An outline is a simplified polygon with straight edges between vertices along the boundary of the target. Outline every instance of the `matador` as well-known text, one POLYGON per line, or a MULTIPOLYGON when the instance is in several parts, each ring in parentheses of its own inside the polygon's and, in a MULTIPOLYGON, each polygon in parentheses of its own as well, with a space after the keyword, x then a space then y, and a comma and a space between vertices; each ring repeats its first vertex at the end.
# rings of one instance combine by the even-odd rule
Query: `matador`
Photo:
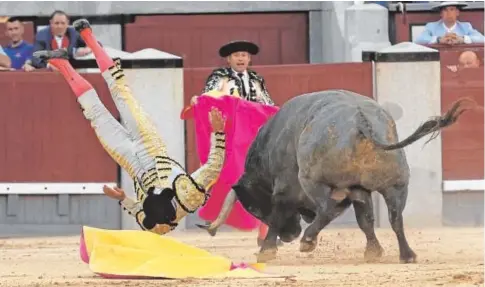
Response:
POLYGON ((175 229, 179 221, 189 213, 193 213, 206 202, 209 188, 216 182, 223 165, 225 153, 225 144, 224 119, 219 111, 215 109, 209 114, 212 125, 210 156, 207 163, 191 174, 187 173, 181 165, 167 154, 166 146, 157 132, 154 124, 136 100, 127 84, 120 61, 111 59, 98 43, 87 20, 81 19, 73 23, 74 28, 79 32, 82 38, 93 52, 98 66, 108 86, 115 104, 124 122, 125 127, 115 119, 104 105, 90 83, 75 71, 67 59, 67 52, 63 49, 51 51, 39 51, 34 53, 34 57, 47 61, 61 73, 76 96, 85 117, 90 123, 104 150, 133 178, 136 199, 128 198, 122 189, 104 186, 103 190, 106 195, 117 200, 129 214, 133 216, 141 229, 160 234, 165 234, 175 229))

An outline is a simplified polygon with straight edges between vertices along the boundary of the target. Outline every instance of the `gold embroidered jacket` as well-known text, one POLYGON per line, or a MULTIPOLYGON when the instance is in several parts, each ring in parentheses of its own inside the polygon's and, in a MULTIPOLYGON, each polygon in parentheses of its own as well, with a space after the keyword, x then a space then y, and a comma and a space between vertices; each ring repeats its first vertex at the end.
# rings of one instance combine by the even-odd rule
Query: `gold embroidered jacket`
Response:
POLYGON ((186 174, 182 166, 172 159, 165 157, 157 157, 156 162, 156 168, 149 171, 142 176, 141 180, 134 178, 134 185, 137 201, 127 197, 120 203, 129 214, 135 217, 137 224, 144 230, 148 230, 158 234, 164 234, 174 229, 177 225, 179 221, 189 213, 193 213, 206 202, 208 196, 208 192, 211 187, 217 180, 224 162, 225 152, 225 133, 213 132, 211 135, 211 147, 207 163, 190 175, 186 174), (172 203, 176 211, 176 219, 169 224, 158 224, 150 230, 143 225, 145 214, 143 210, 142 203, 146 196, 146 191, 154 186, 161 188, 172 188, 175 192, 175 196, 172 203))

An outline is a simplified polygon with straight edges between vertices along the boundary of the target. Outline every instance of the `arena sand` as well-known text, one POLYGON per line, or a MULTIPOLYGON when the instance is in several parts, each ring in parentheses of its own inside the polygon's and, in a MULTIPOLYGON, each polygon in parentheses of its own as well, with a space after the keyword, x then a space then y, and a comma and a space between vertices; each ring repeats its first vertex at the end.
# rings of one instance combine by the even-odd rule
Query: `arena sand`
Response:
MULTIPOLYGON (((294 277, 272 279, 216 280, 113 280, 103 279, 93 274, 79 258, 79 237, 24 238, 20 239, 8 238, 0 239, 0 287, 30 286, 94 286, 98 287, 111 286, 228 286, 246 287, 267 286, 394 286, 483 286, 484 280, 484 239, 483 228, 406 229, 407 235, 410 245, 418 255, 418 263, 406 265, 398 263, 398 246, 394 233, 389 229, 380 229, 375 231, 386 253, 379 263, 368 264, 363 261, 365 238, 360 229, 341 229, 331 228, 320 232, 320 244, 313 253, 303 254, 298 251, 298 241, 280 247, 278 259, 268 264, 267 271, 273 272, 294 277)), ((222 232, 212 239, 208 234, 197 231, 191 231, 186 233, 177 232, 172 235, 181 241, 201 247, 215 254, 223 255, 237 262, 256 260, 254 255, 258 250, 256 243, 256 233, 222 232)))

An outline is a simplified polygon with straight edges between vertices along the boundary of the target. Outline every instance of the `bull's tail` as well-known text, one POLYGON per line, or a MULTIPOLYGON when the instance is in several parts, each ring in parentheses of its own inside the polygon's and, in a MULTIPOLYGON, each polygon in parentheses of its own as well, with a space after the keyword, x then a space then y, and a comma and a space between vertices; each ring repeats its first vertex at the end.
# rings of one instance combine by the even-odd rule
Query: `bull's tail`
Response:
POLYGON ((478 106, 476 102, 468 98, 463 98, 453 103, 452 107, 443 115, 438 117, 434 117, 424 123, 417 128, 414 133, 402 141, 392 144, 386 144, 378 142, 376 140, 372 135, 372 127, 370 126, 362 113, 360 114, 364 119, 360 128, 359 129, 365 137, 372 139, 376 146, 385 150, 392 150, 402 148, 413 143, 428 134, 432 133, 431 137, 425 144, 436 138, 439 134, 441 129, 449 126, 456 122, 459 116, 465 111, 473 109, 478 106), (463 107, 462 103, 467 101, 472 102, 475 106, 473 107, 463 107))

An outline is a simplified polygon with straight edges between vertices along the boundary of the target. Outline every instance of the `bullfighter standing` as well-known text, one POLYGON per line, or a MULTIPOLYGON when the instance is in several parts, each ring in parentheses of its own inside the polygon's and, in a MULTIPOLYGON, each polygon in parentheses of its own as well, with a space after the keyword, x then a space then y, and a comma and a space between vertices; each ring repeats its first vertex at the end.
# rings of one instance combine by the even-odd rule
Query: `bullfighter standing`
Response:
POLYGON ((101 144, 114 160, 133 178, 136 200, 127 197, 122 189, 104 186, 103 190, 106 195, 117 200, 134 218, 142 229, 159 234, 165 234, 175 229, 179 221, 189 213, 193 213, 207 201, 207 192, 217 179, 223 164, 225 153, 225 135, 224 128, 225 122, 219 110, 213 109, 210 114, 212 128, 209 160, 200 169, 189 175, 179 163, 168 156, 165 145, 156 130, 155 126, 133 96, 125 80, 125 76, 119 62, 115 63, 100 46, 92 33, 89 22, 83 18, 72 23, 94 54, 99 68, 108 86, 113 99, 122 117, 126 122, 126 128, 121 125, 110 113, 102 103, 93 87, 74 70, 67 59, 67 52, 63 49, 52 51, 39 51, 34 53, 34 57, 47 61, 62 74, 76 96, 85 117, 91 124, 101 144))
MULTIPOLYGON (((239 97, 245 100, 262 104, 274 106, 274 102, 270 96, 263 77, 253 70, 249 69, 252 56, 259 54, 259 47, 254 43, 247 41, 240 40, 230 42, 219 48, 219 56, 226 60, 228 66, 214 69, 207 79, 202 94, 209 94, 213 92, 219 92, 219 94, 239 97)), ((268 231, 268 227, 262 223, 259 228, 257 244, 261 245, 268 231)), ((199 215, 207 221, 210 218, 208 209, 213 208, 210 202, 205 207, 201 209, 199 215)), ((198 96, 194 96, 191 101, 195 105, 198 96)), ((277 244, 281 245, 282 243, 279 239, 277 244)))

